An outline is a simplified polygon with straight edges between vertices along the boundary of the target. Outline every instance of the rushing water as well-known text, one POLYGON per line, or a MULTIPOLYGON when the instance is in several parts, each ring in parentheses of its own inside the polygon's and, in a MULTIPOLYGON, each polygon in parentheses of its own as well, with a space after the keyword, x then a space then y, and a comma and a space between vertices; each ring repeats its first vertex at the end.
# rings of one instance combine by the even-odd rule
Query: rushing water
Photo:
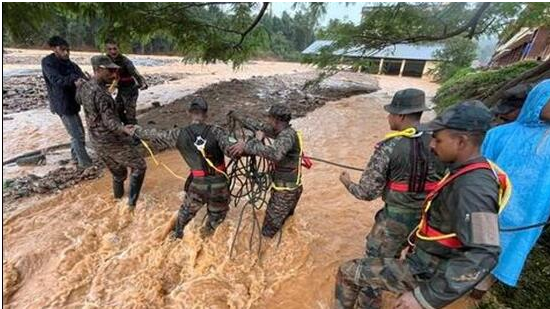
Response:
MULTIPOLYGON (((381 207, 381 201, 365 202, 355 200, 338 181, 340 168, 318 163, 304 173, 304 193, 295 214, 285 225, 281 244, 277 247, 277 240, 264 241, 260 259, 256 252, 257 240, 250 251, 248 247, 251 225, 251 212, 244 212, 244 229, 237 239, 236 254, 229 259, 229 250, 238 219, 240 208, 232 208, 225 221, 211 238, 202 241, 198 232, 205 210, 201 211, 188 226, 183 241, 170 241, 165 238, 172 217, 181 204, 183 183, 156 166, 148 159, 149 166, 141 197, 134 214, 128 213, 124 202, 112 199, 110 176, 79 184, 73 188, 51 196, 25 200, 16 212, 4 220, 3 259, 5 306, 15 308, 59 307, 78 308, 290 308, 328 308, 332 305, 335 273, 339 264, 348 259, 360 257, 364 250, 364 238, 372 225, 374 213, 381 207)), ((306 154, 362 167, 372 152, 373 146, 386 133, 387 123, 381 105, 390 99, 382 93, 354 97, 330 103, 295 121, 294 126, 304 132, 306 154)), ((177 151, 169 151, 159 155, 160 159, 181 175, 187 174, 187 169, 177 151)), ((351 172, 353 178, 359 178, 359 172, 351 172)))

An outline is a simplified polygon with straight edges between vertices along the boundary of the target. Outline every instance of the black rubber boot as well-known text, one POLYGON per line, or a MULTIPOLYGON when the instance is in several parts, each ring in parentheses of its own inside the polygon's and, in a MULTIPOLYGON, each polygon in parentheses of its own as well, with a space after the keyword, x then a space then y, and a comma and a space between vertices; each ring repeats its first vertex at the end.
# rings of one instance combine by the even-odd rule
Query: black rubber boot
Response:
POLYGON ((130 184, 128 202, 128 206, 133 209, 136 205, 145 176, 145 173, 142 174, 138 176, 131 175, 130 180, 130 184))
POLYGON ((176 223, 174 227, 172 236, 177 239, 179 239, 183 238, 184 230, 186 224, 190 221, 192 217, 187 211, 180 209, 176 223))
POLYGON ((113 180, 113 188, 114 198, 117 199, 121 199, 124 194, 124 182, 122 181, 113 180))

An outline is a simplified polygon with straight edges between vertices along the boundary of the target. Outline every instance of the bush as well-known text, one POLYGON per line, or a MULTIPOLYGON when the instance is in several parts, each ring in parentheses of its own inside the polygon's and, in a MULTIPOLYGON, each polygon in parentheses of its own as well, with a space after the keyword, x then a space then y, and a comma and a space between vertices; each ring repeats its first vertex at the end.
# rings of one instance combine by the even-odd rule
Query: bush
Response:
POLYGON ((495 91, 495 87, 504 82, 511 80, 524 72, 537 66, 539 64, 535 61, 523 61, 496 70, 476 71, 472 72, 469 68, 460 70, 442 85, 434 98, 435 108, 437 113, 452 105, 461 101, 469 99, 478 99, 487 97, 495 91))
POLYGON ((500 284, 496 284, 491 290, 492 297, 486 301, 478 308, 488 309, 499 308, 503 307, 515 309, 535 309, 550 308, 550 269, 550 259, 548 258, 550 254, 550 229, 546 229, 541 236, 539 240, 529 256, 516 289, 500 284))

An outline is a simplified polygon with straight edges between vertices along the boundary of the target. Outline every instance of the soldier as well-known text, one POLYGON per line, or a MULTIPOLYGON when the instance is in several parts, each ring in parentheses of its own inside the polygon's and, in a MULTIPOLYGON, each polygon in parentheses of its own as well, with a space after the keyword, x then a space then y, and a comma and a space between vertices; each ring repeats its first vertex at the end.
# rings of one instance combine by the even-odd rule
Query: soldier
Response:
POLYGON ((112 61, 120 67, 117 77, 118 92, 116 98, 117 111, 124 124, 137 124, 136 113, 136 105, 139 93, 138 89, 143 90, 147 89, 148 87, 144 77, 137 71, 130 59, 120 53, 117 43, 113 40, 106 40, 105 45, 107 54, 112 61))
POLYGON ((449 164, 450 171, 426 198, 421 221, 415 235, 414 247, 403 260, 392 258, 367 258, 351 260, 341 265, 337 274, 335 308, 381 308, 381 291, 386 290, 401 294, 396 303, 396 308, 442 308, 474 288, 491 270, 497 263, 500 249, 499 240, 498 211, 504 204, 510 193, 506 175, 480 155, 479 149, 485 133, 489 129, 492 116, 489 110, 479 101, 461 103, 451 107, 427 125, 434 133, 430 146, 441 161, 449 164), (501 189, 506 194, 499 194, 501 189))
POLYGON ((266 214, 262 229, 262 235, 266 237, 271 238, 281 229, 286 219, 293 214, 302 193, 301 172, 301 159, 302 153, 301 136, 290 126, 291 110, 284 104, 274 104, 268 111, 267 124, 252 118, 231 112, 230 116, 240 121, 244 126, 256 131, 256 137, 245 142, 240 141, 231 147, 230 153, 235 156, 245 153, 266 158, 274 163, 274 170, 271 176, 273 184, 271 190, 271 196, 267 206, 266 214), (272 145, 264 145, 262 141, 266 135, 274 140, 272 145))
POLYGON ((132 211, 135 207, 144 179, 147 164, 132 144, 131 138, 127 135, 128 131, 124 126, 116 111, 115 102, 107 90, 106 85, 112 82, 116 75, 116 71, 119 67, 106 56, 94 56, 91 60, 94 71, 94 77, 80 88, 77 94, 77 99, 84 108, 88 129, 90 133, 92 145, 98 155, 103 161, 113 175, 113 187, 114 197, 118 199, 124 195, 124 182, 127 177, 127 167, 131 169, 128 205, 132 211))
POLYGON ((185 185, 185 198, 179 211, 173 235, 176 238, 182 238, 184 229, 187 223, 192 220, 203 205, 207 204, 208 221, 201 229, 201 237, 211 236, 217 227, 223 222, 229 209, 230 196, 229 187, 229 180, 225 171, 224 153, 230 144, 230 137, 221 127, 205 123, 207 116, 208 106, 206 101, 198 97, 192 100, 187 111, 191 118, 191 124, 184 128, 179 128, 163 131, 152 129, 147 129, 136 126, 135 133, 139 138, 152 140, 156 143, 162 144, 168 147, 177 148, 191 170, 185 185))
POLYGON ((430 135, 416 130, 423 112, 429 110, 425 105, 425 95, 422 90, 409 88, 399 91, 395 94, 391 103, 383 108, 389 113, 388 118, 390 129, 399 132, 387 134, 386 139, 376 145, 375 150, 358 184, 352 182, 347 171, 341 174, 340 179, 349 192, 359 199, 370 201, 382 196, 385 206, 375 215, 375 223, 366 240, 366 257, 399 257, 402 250, 406 247, 408 234, 417 226, 420 219, 422 205, 427 193, 431 191, 444 174, 444 167, 429 150, 430 135))

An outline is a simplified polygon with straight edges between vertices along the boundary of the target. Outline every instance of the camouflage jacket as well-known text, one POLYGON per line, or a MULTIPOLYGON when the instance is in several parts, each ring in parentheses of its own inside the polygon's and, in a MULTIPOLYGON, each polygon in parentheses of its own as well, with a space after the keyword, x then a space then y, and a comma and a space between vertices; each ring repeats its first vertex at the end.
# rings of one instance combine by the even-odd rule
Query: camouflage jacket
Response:
POLYGON ((224 154, 228 156, 228 148, 232 143, 228 133, 221 127, 214 125, 209 125, 202 123, 195 123, 183 128, 179 128, 168 130, 160 130, 149 128, 148 129, 136 126, 135 134, 142 139, 150 140, 156 144, 161 145, 162 148, 172 148, 176 147, 192 171, 193 170, 203 170, 210 175, 221 176, 214 171, 206 162, 202 155, 197 149, 194 144, 198 135, 206 140, 205 149, 206 157, 216 166, 224 164, 224 154))
POLYGON ((103 144, 118 145, 131 142, 131 138, 123 132, 123 124, 115 108, 115 102, 105 85, 92 78, 91 80, 83 84, 77 91, 76 99, 82 106, 84 110, 87 126, 90 134, 91 140, 94 144, 103 144))
POLYGON ((245 146, 245 153, 262 157, 274 162, 274 170, 272 176, 274 182, 279 185, 286 186, 297 182, 299 164, 301 164, 300 152, 297 133, 290 125, 283 129, 279 132, 275 132, 274 128, 262 122, 250 117, 240 117, 239 120, 248 128, 264 131, 268 137, 274 138, 272 144, 266 145, 259 140, 255 138, 248 140, 245 146))
POLYGON ((410 210, 419 211, 426 196, 426 192, 423 190, 422 181, 417 181, 417 185, 420 184, 420 190, 412 190, 409 188, 408 192, 400 192, 389 189, 389 182, 408 184, 410 188, 412 171, 416 170, 418 176, 418 171, 425 170, 425 182, 433 183, 439 181, 442 177, 445 171, 445 167, 433 154, 429 148, 430 136, 423 133, 420 137, 410 138, 400 136, 387 139, 377 144, 368 164, 362 175, 358 184, 354 183, 350 184, 347 188, 349 192, 359 199, 364 200, 372 200, 381 197, 389 207, 395 207, 399 210, 410 210), (424 159, 413 162, 414 158, 413 153, 421 154, 424 159), (415 146, 414 142, 419 143, 415 146))
MULTIPOLYGON (((414 251, 406 258, 412 269, 417 270, 418 276, 429 278, 421 282, 414 291, 414 295, 425 308, 442 308, 471 290, 496 266, 500 250, 499 244, 498 209, 498 186, 493 172, 485 169, 478 169, 462 175, 443 188, 433 200, 428 215, 428 222, 430 226, 445 234, 455 233, 462 244, 460 248, 449 248, 435 241, 416 239, 414 251)), ((484 162, 484 158, 480 157, 464 164, 451 166, 451 173, 455 172, 466 164, 484 162)))
POLYGON ((120 67, 118 74, 120 79, 118 83, 119 87, 125 88, 135 86, 137 81, 138 88, 146 84, 146 80, 137 70, 130 59, 120 53, 116 58, 111 58, 112 61, 120 67))

